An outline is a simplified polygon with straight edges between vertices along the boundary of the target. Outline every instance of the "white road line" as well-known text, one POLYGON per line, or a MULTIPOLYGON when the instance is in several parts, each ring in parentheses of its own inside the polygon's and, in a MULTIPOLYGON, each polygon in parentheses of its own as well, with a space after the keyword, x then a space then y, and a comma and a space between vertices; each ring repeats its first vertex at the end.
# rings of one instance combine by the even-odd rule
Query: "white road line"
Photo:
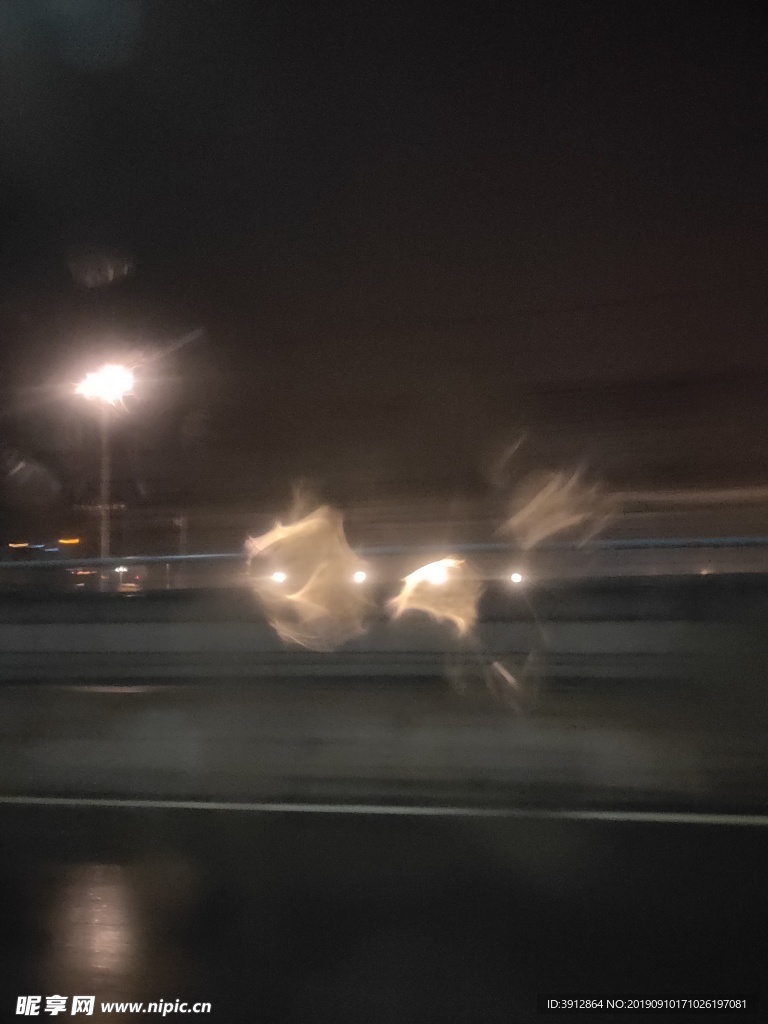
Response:
POLYGON ((768 826, 768 814, 737 814, 688 812, 584 810, 554 810, 540 809, 419 806, 396 805, 228 802, 140 799, 38 796, 0 796, 0 805, 56 807, 87 807, 276 813, 288 813, 418 817, 470 817, 475 818, 569 820, 708 825, 768 826))

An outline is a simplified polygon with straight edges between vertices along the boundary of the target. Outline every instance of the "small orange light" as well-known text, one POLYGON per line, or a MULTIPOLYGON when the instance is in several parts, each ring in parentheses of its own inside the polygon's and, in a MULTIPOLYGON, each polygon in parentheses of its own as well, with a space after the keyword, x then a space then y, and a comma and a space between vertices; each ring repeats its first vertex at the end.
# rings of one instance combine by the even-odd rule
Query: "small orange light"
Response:
POLYGON ((76 545, 80 543, 80 538, 61 538, 57 541, 59 545, 76 545))
POLYGON ((30 547, 28 542, 17 542, 15 543, 9 543, 8 546, 13 549, 26 548, 30 547))

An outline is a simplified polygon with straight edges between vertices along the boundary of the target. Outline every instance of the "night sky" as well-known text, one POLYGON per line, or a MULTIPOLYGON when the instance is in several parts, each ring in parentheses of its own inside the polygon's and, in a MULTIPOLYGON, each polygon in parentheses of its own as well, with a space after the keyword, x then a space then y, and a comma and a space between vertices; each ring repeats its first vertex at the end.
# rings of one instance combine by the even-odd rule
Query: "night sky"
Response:
POLYGON ((116 433, 122 488, 128 501, 247 501, 257 495, 280 498, 297 477, 347 501, 417 490, 456 491, 483 487, 492 453, 528 430, 527 461, 557 469, 583 460, 617 479, 645 478, 765 476, 762 384, 768 377, 766 270, 768 260, 766 16, 760 3, 590 2, 422 3, 237 3, 224 0, 5 0, 0 9, 0 301, 5 443, 41 461, 75 498, 91 486, 87 424, 54 387, 103 353, 163 351, 173 340, 201 327, 205 337, 151 363, 155 379, 116 433), (73 282, 66 260, 75 251, 130 254, 135 269, 121 281, 91 290, 73 282))

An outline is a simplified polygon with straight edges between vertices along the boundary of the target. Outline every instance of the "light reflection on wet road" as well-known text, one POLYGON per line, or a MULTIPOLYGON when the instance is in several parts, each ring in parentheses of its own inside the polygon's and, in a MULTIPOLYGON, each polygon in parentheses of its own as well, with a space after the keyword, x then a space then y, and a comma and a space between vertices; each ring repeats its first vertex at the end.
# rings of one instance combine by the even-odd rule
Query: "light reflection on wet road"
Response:
MULTIPOLYGON (((502 1022, 534 1019, 537 992, 730 993, 759 992, 767 973, 764 955, 768 901, 762 879, 768 846, 768 827, 625 821, 309 814, 91 807, 0 806, 0 902, 4 914, 0 941, 2 1020, 12 1019, 18 994, 94 994, 98 1000, 208 1000, 214 1007, 210 1016, 165 1019, 284 1022, 502 1022)), ((98 1009, 91 1020, 153 1019, 127 1014, 100 1016, 98 1009)))

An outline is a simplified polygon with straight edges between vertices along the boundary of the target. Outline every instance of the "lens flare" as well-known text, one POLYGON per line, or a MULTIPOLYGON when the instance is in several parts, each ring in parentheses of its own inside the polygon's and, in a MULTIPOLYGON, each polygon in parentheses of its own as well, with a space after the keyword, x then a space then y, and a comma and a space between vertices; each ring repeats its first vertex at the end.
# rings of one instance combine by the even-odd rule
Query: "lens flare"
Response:
POLYGON ((477 618, 477 607, 482 591, 482 585, 479 579, 470 572, 463 561, 453 558, 445 558, 420 567, 404 578, 400 593, 388 603, 394 619, 409 611, 421 611, 438 620, 450 620, 462 635, 468 633, 473 627, 477 618))
POLYGON ((519 490, 513 503, 513 512, 498 532, 513 536, 523 549, 530 549, 547 538, 568 531, 577 531, 583 543, 600 532, 619 511, 618 500, 601 491, 598 486, 585 484, 580 471, 570 475, 560 472, 531 477, 519 490))
POLYGON ((271 565, 266 565, 263 572, 252 575, 253 586, 273 627, 282 639, 318 651, 330 651, 364 632, 364 620, 370 606, 367 589, 354 585, 360 574, 365 574, 364 563, 349 546, 344 533, 342 513, 328 506, 322 506, 292 524, 277 523, 274 528, 261 536, 247 539, 245 547, 250 567, 254 558, 267 561, 273 558, 281 568, 270 573, 271 565))

